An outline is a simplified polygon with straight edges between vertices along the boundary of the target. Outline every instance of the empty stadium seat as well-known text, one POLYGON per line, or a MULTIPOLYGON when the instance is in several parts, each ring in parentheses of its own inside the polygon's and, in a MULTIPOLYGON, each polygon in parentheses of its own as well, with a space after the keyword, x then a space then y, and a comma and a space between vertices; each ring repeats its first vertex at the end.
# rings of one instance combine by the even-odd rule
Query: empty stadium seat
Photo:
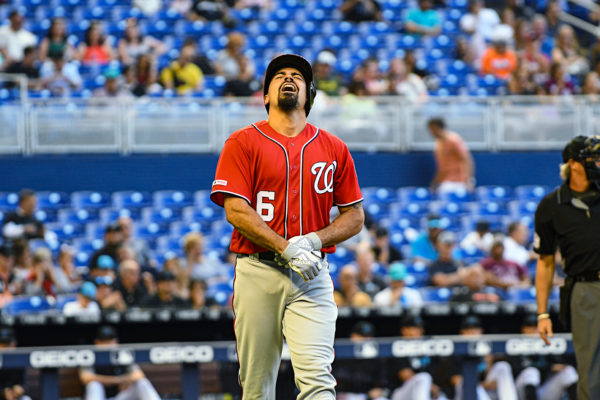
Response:
POLYGON ((69 241, 75 238, 79 238, 85 236, 85 225, 79 223, 65 222, 59 222, 55 223, 50 223, 45 225, 45 229, 53 232, 56 234, 59 241, 69 241))
POLYGON ((53 209, 66 208, 70 206, 70 199, 69 195, 63 192, 41 191, 35 193, 38 200, 38 208, 45 209, 53 209))
POLYGON ((18 194, 13 192, 0 192, 0 207, 4 208, 5 209, 14 209, 18 203, 18 194))
POLYGON ((476 195, 479 200, 488 201, 502 201, 507 202, 513 199, 513 192, 511 188, 507 186, 490 185, 484 186, 479 186, 475 189, 476 195))
POLYGON ((131 191, 117 191, 112 194, 112 205, 117 208, 139 208, 148 207, 152 205, 152 197, 149 192, 131 191))
POLYGON ((405 187, 398 189, 398 195, 400 200, 406 203, 417 202, 427 202, 431 201, 435 199, 435 195, 429 188, 423 187, 405 187))
POLYGON ((16 316, 23 313, 32 313, 43 312, 51 310, 54 308, 46 298, 39 296, 32 296, 30 297, 16 297, 11 300, 8 304, 3 305, 2 312, 8 315, 16 316))
POLYGON ((149 207, 142 210, 142 223, 149 223, 153 222, 162 223, 168 223, 176 221, 181 220, 182 217, 181 210, 177 208, 170 208, 168 207, 156 208, 149 207))
POLYGON ((155 207, 166 207, 181 208, 193 205, 193 197, 190 193, 185 191, 169 190, 158 191, 153 193, 153 202, 155 207))
POLYGON ((544 196, 550 192, 550 188, 546 186, 540 185, 521 185, 514 188, 515 197, 520 200, 533 200, 537 201, 541 200, 544 196))
POLYGON ((110 195, 108 193, 92 191, 78 191, 72 193, 71 198, 71 203, 72 207, 76 209, 101 208, 109 207, 111 203, 110 195))
POLYGON ((441 288, 431 287, 423 287, 419 289, 419 290, 425 303, 447 303, 452 295, 451 289, 445 287, 441 288))
POLYGON ((58 220, 63 223, 69 223, 86 224, 90 222, 97 222, 99 219, 99 214, 98 210, 92 209, 78 209, 76 210, 68 208, 70 209, 63 209, 58 211, 58 220))

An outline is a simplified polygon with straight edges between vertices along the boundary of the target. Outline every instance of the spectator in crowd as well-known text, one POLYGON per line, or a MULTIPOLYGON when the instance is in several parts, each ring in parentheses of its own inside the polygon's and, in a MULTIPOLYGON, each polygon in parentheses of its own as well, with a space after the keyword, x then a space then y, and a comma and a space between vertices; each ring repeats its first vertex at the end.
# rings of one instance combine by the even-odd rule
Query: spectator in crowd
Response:
POLYGON ((466 268, 461 278, 461 282, 463 286, 455 287, 450 298, 450 302, 464 303, 469 302, 490 302, 494 303, 501 300, 500 296, 496 293, 493 288, 487 288, 485 285, 486 276, 484 270, 478 265, 473 265, 472 267, 466 268))
POLYGON ((509 261, 512 261, 522 266, 526 266, 529 261, 537 259, 536 254, 532 251, 527 249, 527 245, 529 240, 529 228, 524 224, 518 221, 511 223, 508 227, 508 236, 503 240, 504 248, 504 258, 509 261))
POLYGON ((142 305, 148 307, 159 307, 182 308, 189 306, 188 302, 184 300, 177 295, 177 288, 175 275, 171 272, 167 270, 162 270, 157 273, 156 278, 156 292, 153 296, 149 296, 142 301, 142 305))
POLYGON ((549 77, 546 81, 543 86, 545 94, 557 96, 558 95, 572 95, 577 94, 578 90, 569 76, 565 74, 563 64, 557 62, 553 62, 550 68, 550 72, 549 77))
POLYGON ((52 256, 49 249, 42 247, 36 250, 33 255, 31 267, 28 275, 25 281, 24 294, 31 295, 46 295, 55 296, 57 291, 56 282, 54 278, 52 263, 52 256))
POLYGON ((124 86, 121 74, 121 72, 118 67, 109 67, 104 72, 105 81, 103 86, 97 89, 93 92, 93 96, 99 99, 103 99, 107 98, 127 100, 132 98, 132 93, 124 86))
POLYGON ((4 69, 13 63, 22 60, 24 48, 37 45, 37 37, 32 33, 23 28, 24 17, 18 10, 12 10, 9 15, 9 24, 0 27, 0 54, 3 60, 3 69, 4 69))
POLYGON ((143 55, 149 56, 153 58, 158 58, 167 51, 166 45, 161 41, 148 35, 142 36, 136 19, 131 19, 127 20, 127 26, 124 32, 123 37, 118 43, 118 55, 121 62, 126 65, 134 65, 139 57, 143 55))
POLYGON ((53 268, 53 274, 57 288, 61 292, 66 293, 74 291, 76 287, 81 284, 81 277, 79 273, 76 269, 73 260, 74 250, 71 246, 64 244, 60 247, 57 259, 58 265, 53 268))
POLYGON ((236 0, 234 6, 237 10, 246 9, 252 9, 257 11, 264 10, 270 10, 273 8, 273 4, 271 0, 236 0))
POLYGON ((14 284, 15 290, 12 294, 22 294, 24 282, 29 275, 32 265, 31 251, 27 240, 23 239, 18 239, 12 242, 13 265, 14 265, 13 271, 15 276, 14 284))
MULTIPOLYGON (((81 368, 79 372, 79 378, 85 389, 85 396, 86 400, 102 400, 116 396, 120 399, 143 400, 160 400, 160 397, 150 382, 145 376, 142 370, 135 364, 115 365, 89 367, 81 368)), ((105 325, 98 327, 94 343, 99 348, 111 347, 118 344, 118 338, 116 330, 112 326, 105 325)))
POLYGON ((367 58, 360 67, 356 69, 353 76, 353 81, 362 82, 366 90, 366 95, 381 95, 388 92, 389 84, 382 73, 379 68, 379 61, 375 58, 367 58))
POLYGON ((135 252, 137 256, 136 260, 141 267, 148 267, 152 266, 152 258, 150 253, 150 249, 147 243, 144 239, 134 237, 133 234, 134 228, 132 219, 128 216, 121 216, 117 219, 117 223, 121 230, 123 237, 123 245, 131 247, 135 252))
POLYGON ((116 264, 112 257, 107 254, 101 254, 93 265, 91 263, 89 269, 91 278, 94 279, 97 277, 110 277, 111 279, 115 279, 115 268, 116 264))
POLYGON ((42 222, 35 217, 35 213, 37 206, 37 197, 34 191, 27 189, 22 189, 19 194, 18 205, 16 210, 5 215, 2 224, 2 233, 5 240, 12 241, 23 238, 27 240, 32 239, 40 239, 44 237, 44 227, 42 222))
POLYGON ((207 296, 207 287, 206 282, 202 280, 197 280, 195 279, 190 281, 189 288, 189 299, 191 308, 196 309, 203 309, 207 307, 211 307, 217 305, 217 304, 213 298, 207 296))
POLYGON ((523 266, 511 261, 504 259, 504 246, 503 241, 500 237, 492 245, 489 257, 481 261, 481 265, 485 271, 485 281, 487 285, 505 289, 521 286, 531 286, 531 279, 529 275, 529 271, 523 266))
POLYGON ((352 22, 379 21, 382 21, 382 12, 380 4, 375 0, 344 0, 340 6, 340 11, 342 12, 344 20, 352 22))
POLYGON ((222 281, 227 275, 226 267, 217 260, 211 260, 206 257, 204 253, 204 238, 202 234, 198 232, 192 232, 185 235, 183 239, 183 247, 185 258, 181 260, 181 264, 190 278, 195 279, 204 279, 209 285, 217 281, 222 281))
MULTIPOLYGON (((533 354, 531 355, 524 355, 517 358, 512 363, 516 378, 516 387, 520 399, 529 400, 558 400, 566 397, 569 399, 577 399, 577 389, 578 375, 576 369, 571 365, 564 363, 564 356, 560 358, 544 354, 533 354)), ((525 335, 537 338, 539 335, 537 327, 537 315, 528 313, 525 317, 521 326, 521 333, 525 335)))
POLYGON ((171 0, 169 5, 169 9, 172 9, 178 12, 179 14, 184 16, 187 15, 191 8, 192 4, 192 0, 171 0))
POLYGON ((600 81, 598 73, 593 70, 586 75, 582 89, 582 94, 590 96, 593 96, 593 99, 596 99, 598 94, 600 94, 600 81))
POLYGON ((178 296, 184 298, 188 298, 189 296, 190 277, 189 276, 181 265, 178 257, 176 253, 169 251, 164 256, 163 270, 167 270, 174 274, 176 280, 177 288, 177 292, 178 296))
MULTIPOLYGON (((490 74, 501 80, 508 80, 513 72, 517 69, 518 63, 517 57, 513 50, 509 48, 509 38, 507 34, 500 29, 496 29, 491 38, 491 45, 484 53, 481 59, 481 73, 485 75, 490 74)), ((498 26, 499 28, 503 26, 498 26)))
POLYGON ((367 242, 365 242, 358 245, 356 249, 356 263, 358 270, 358 285, 360 290, 368 294, 372 299, 375 295, 386 287, 386 283, 381 275, 382 268, 375 262, 375 257, 373 251, 367 242))
POLYGON ((404 29, 411 34, 420 35, 433 36, 438 35, 441 31, 441 19, 437 12, 433 8, 432 0, 418 0, 418 7, 416 8, 410 9, 406 15, 404 22, 404 29))
POLYGON ((138 307, 142 305, 145 297, 148 296, 148 291, 141 279, 141 273, 140 268, 136 261, 132 260, 127 260, 120 264, 119 269, 119 277, 115 285, 116 290, 120 292, 123 299, 128 307, 138 307))
POLYGON ((338 289, 334 291, 334 299, 338 307, 348 306, 357 307, 369 307, 371 304, 371 299, 368 294, 360 290, 358 283, 358 272, 356 266, 349 264, 340 269, 338 276, 338 289))
POLYGON ((249 97, 261 86, 255 80, 255 66, 253 61, 242 52, 246 43, 246 38, 241 32, 232 32, 227 35, 228 42, 225 49, 219 51, 215 65, 216 73, 225 77, 226 81, 224 92, 225 96, 242 96, 249 97))
POLYGON ((422 78, 415 74, 409 72, 403 59, 399 58, 393 58, 390 63, 390 67, 388 73, 389 90, 390 94, 402 96, 412 103, 422 104, 427 101, 428 95, 427 88, 422 78))
MULTIPOLYGON (((0 397, 6 400, 32 400, 25 392, 26 369, 18 369, 7 366, 3 366, 0 370, 0 397)), ((17 342, 15 333, 13 328, 8 326, 0 326, 0 351, 13 349, 17 347, 17 342)))
POLYGON ((456 245, 456 236, 453 232, 445 231, 437 235, 436 246, 438 254, 438 258, 430 264, 429 268, 430 282, 432 286, 443 287, 457 286, 462 284, 467 269, 461 267, 457 260, 452 256, 456 245))
POLYGON ((406 67, 409 74, 415 74, 420 77, 424 79, 426 78, 428 74, 429 74, 427 70, 420 67, 417 59, 413 50, 407 49, 403 59, 406 67))
POLYGON ((225 27, 231 29, 235 27, 237 23, 231 16, 228 4, 225 0, 194 0, 192 5, 187 15, 190 20, 197 21, 221 21, 225 27))
MULTIPOLYGON (((477 394, 479 399, 488 399, 490 395, 499 400, 518 399, 511 367, 506 361, 495 361, 491 355, 489 355, 482 359, 478 368, 480 372, 480 383, 477 387, 477 394)), ((460 332, 460 336, 471 337, 477 337, 483 334, 483 326, 480 319, 474 315, 468 315, 461 321, 460 332)), ((454 358, 453 357, 450 368, 451 380, 456 390, 456 398, 459 399, 463 398, 462 381, 462 361, 454 358)))
POLYGON ((77 316, 98 316, 100 313, 100 307, 96 301, 97 291, 96 286, 91 282, 85 282, 78 291, 76 300, 66 303, 63 308, 63 314, 68 317, 77 316))
POLYGON ((0 308, 11 300, 15 291, 15 282, 16 278, 13 270, 12 255, 8 246, 0 245, 0 308))
POLYGON ((547 3, 545 16, 546 24, 546 28, 548 36, 552 37, 556 37, 559 33, 561 27, 565 25, 560 18, 561 6, 559 0, 549 0, 547 3))
POLYGON ((199 91, 202 89, 204 77, 202 72, 199 67, 192 62, 196 50, 191 46, 185 46, 180 50, 179 58, 161 71, 160 80, 165 89, 176 89, 180 95, 199 91))
MULTIPOLYGON (((472 67, 476 65, 475 61, 477 58, 474 50, 471 46, 467 37, 465 36, 458 36, 455 42, 456 44, 454 52, 454 59, 462 61, 467 65, 472 67)), ((481 49, 481 55, 485 50, 486 49, 481 49)))
POLYGON ((102 30, 102 26, 100 22, 94 20, 90 25, 85 34, 84 40, 79 45, 77 51, 78 55, 77 57, 84 65, 99 65, 101 66, 109 64, 115 57, 114 51, 104 36, 102 30))
POLYGON ((115 311, 125 311, 127 307, 120 292, 115 290, 113 286, 114 280, 112 276, 106 275, 108 276, 98 276, 93 280, 97 288, 97 302, 102 310, 115 311))
POLYGON ((140 9, 146 16, 153 16, 161 9, 163 1, 161 0, 133 0, 133 7, 140 9))
POLYGON ((531 30, 526 33, 524 40, 524 48, 518 53, 519 59, 519 63, 524 65, 527 72, 539 81, 549 72, 550 66, 550 61, 548 57, 541 52, 539 36, 533 31, 531 30))
MULTIPOLYGON (((342 96, 342 116, 343 120, 347 126, 362 128, 365 124, 364 120, 366 116, 373 115, 377 110, 377 103, 371 98, 366 98, 369 94, 364 82, 353 80, 348 86, 348 92, 342 96)), ((351 241, 355 241, 359 239, 354 239, 351 241)), ((368 128, 372 128, 371 124, 368 128)))
POLYGON ((438 256, 436 248, 436 243, 438 236, 442 231, 442 223, 439 216, 432 214, 427 217, 427 231, 420 234, 411 244, 411 257, 413 261, 429 263, 437 259, 438 256))
POLYGON ((21 61, 18 61, 11 64, 6 68, 5 72, 11 74, 24 74, 28 80, 28 89, 36 89, 39 83, 40 73, 36 58, 36 49, 32 46, 27 46, 23 52, 23 57, 21 61))
POLYGON ((582 54, 573 29, 570 25, 562 25, 558 31, 556 42, 552 52, 552 62, 561 64, 566 72, 571 75, 583 77, 589 70, 589 65, 587 60, 582 54))
POLYGON ((477 35, 486 40, 490 40, 495 27, 501 23, 500 19, 496 11, 490 8, 485 8, 485 4, 484 0, 469 0, 469 12, 462 16, 459 23, 461 30, 469 35, 477 35))
POLYGON ((465 191, 472 190, 474 186, 474 164, 472 156, 468 148, 459 134, 447 129, 446 124, 443 118, 433 118, 428 120, 428 127, 431 134, 435 139, 434 154, 436 165, 436 174, 432 182, 432 187, 441 195, 454 192, 464 193, 465 191))
POLYGON ((500 15, 501 24, 508 28, 511 33, 510 38, 516 38, 517 40, 517 44, 519 44, 518 39, 519 39, 516 34, 518 31, 518 26, 516 17, 514 12, 511 7, 506 7, 501 10, 500 15))
MULTIPOLYGON (((526 62, 521 61, 517 68, 511 75, 507 83, 507 87, 509 94, 516 95, 529 95, 544 94, 544 88, 536 83, 536 78, 532 73, 528 71, 526 62)), ((542 78, 546 79, 548 78, 544 77, 542 78)))
POLYGON ((94 269, 97 265, 98 259, 101 255, 109 255, 114 263, 118 258, 118 248, 122 245, 123 241, 123 235, 121 227, 116 223, 112 223, 107 225, 105 229, 104 242, 104 246, 96 251, 90 258, 89 265, 90 270, 94 269))
POLYGON ((374 297, 373 303, 378 306, 395 306, 399 305, 403 307, 422 307, 423 303, 423 300, 419 291, 415 289, 406 286, 405 281, 407 274, 407 270, 405 265, 399 262, 394 262, 389 269, 389 279, 390 283, 388 287, 377 293, 374 297))
MULTIPOLYGON (((433 360, 429 357, 411 357, 407 358, 396 359, 392 361, 393 366, 392 369, 397 375, 397 379, 400 384, 392 393, 390 399, 395 400, 427 400, 431 398, 432 390, 432 382, 433 360)), ((400 332, 403 339, 422 339, 424 336, 424 329, 421 317, 408 314, 402 320, 402 324, 400 332)))
POLYGON ((317 90, 329 96, 338 96, 344 94, 345 90, 342 78, 334 72, 334 67, 337 60, 336 55, 330 50, 323 50, 318 54, 313 66, 314 76, 317 90))
POLYGON ((460 248, 467 251, 473 251, 474 248, 479 251, 483 254, 488 254, 491 248, 492 244, 494 240, 494 235, 490 231, 490 222, 483 220, 477 222, 475 226, 475 230, 471 232, 464 236, 460 243, 460 248))
POLYGON ((193 51, 192 61, 195 65, 199 67, 203 74, 204 75, 215 75, 216 73, 215 67, 213 61, 204 54, 199 53, 199 48, 197 39, 193 37, 187 37, 184 41, 183 47, 191 47, 193 51))
MULTIPOLYGON (((351 399, 364 398, 377 399, 381 399, 386 398, 387 387, 385 362, 382 358, 358 358, 350 360, 334 360, 332 367, 333 373, 337 380, 336 391, 339 398, 346 398, 351 399)), ((352 342, 356 344, 358 348, 364 343, 373 340, 375 336, 375 329, 374 325, 366 321, 359 321, 352 326, 349 337, 352 342)), ((367 343, 364 348, 369 348, 367 343)))
POLYGON ((39 59, 41 63, 56 56, 63 55, 67 60, 71 60, 75 55, 75 48, 68 41, 65 21, 61 18, 53 18, 47 33, 40 43, 39 52, 39 59))
POLYGON ((138 97, 158 92, 162 89, 158 82, 158 73, 156 67, 156 63, 150 55, 142 54, 137 59, 133 66, 125 66, 123 70, 123 74, 125 77, 125 87, 133 94, 138 97))
POLYGON ((40 82, 42 88, 50 90, 54 96, 61 97, 68 97, 72 91, 81 89, 83 82, 76 63, 65 60, 64 54, 56 53, 51 56, 42 66, 40 72, 40 82))
POLYGON ((400 250, 390 244, 390 238, 389 233, 387 229, 383 227, 378 227, 375 232, 375 242, 372 248, 375 258, 376 262, 382 265, 386 266, 390 264, 395 261, 399 261, 404 258, 400 250))

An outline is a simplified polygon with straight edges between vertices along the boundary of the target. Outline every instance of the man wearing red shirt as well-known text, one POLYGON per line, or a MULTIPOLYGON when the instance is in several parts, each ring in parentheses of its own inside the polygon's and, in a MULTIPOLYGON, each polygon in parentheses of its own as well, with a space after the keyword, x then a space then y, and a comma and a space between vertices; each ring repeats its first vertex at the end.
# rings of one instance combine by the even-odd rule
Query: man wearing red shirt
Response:
POLYGON ((308 61, 297 55, 287 54, 273 58, 265 73, 264 100, 269 119, 248 126, 232 134, 226 142, 218 163, 210 199, 224 207, 227 219, 234 227, 230 249, 237 254, 233 304, 235 316, 234 328, 240 365, 240 379, 244 399, 275 400, 275 384, 284 337, 289 348, 300 399, 335 400, 335 380, 330 371, 334 356, 333 347, 337 309, 333 299, 333 284, 327 270, 326 254, 335 252, 335 245, 358 233, 364 222, 362 198, 352 158, 345 144, 338 138, 306 122, 315 94, 312 69, 308 61), (340 215, 330 224, 330 208, 338 206, 340 215))

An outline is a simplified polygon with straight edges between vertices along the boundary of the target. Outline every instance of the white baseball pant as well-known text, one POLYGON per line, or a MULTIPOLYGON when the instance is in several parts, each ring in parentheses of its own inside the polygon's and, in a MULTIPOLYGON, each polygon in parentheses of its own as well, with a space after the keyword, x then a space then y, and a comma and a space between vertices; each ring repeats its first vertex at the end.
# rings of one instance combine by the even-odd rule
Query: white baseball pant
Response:
POLYGON ((538 398, 545 400, 560 400, 567 389, 578 381, 578 374, 574 367, 570 366, 566 366, 563 370, 553 374, 541 385, 541 375, 539 370, 534 367, 525 368, 519 375, 516 380, 516 385, 520 400, 525 399, 525 386, 530 385, 537 387, 538 398))
MULTIPOLYGON (((160 400, 160 397, 148 379, 144 378, 137 381, 126 389, 122 391, 116 396, 115 395, 114 400, 160 400)), ((86 386, 85 400, 105 400, 106 396, 104 386, 100 383, 96 381, 91 381, 86 386)))
POLYGON ((331 372, 331 364, 334 359, 334 342, 337 307, 333 299, 333 283, 326 268, 312 281, 306 282, 294 271, 269 261, 260 261, 256 255, 237 257, 235 272, 233 306, 235 317, 234 326, 240 370, 239 375, 244 400, 275 400, 276 377, 280 362, 284 337, 289 348, 296 384, 300 392, 297 400, 335 400, 335 380, 331 372))

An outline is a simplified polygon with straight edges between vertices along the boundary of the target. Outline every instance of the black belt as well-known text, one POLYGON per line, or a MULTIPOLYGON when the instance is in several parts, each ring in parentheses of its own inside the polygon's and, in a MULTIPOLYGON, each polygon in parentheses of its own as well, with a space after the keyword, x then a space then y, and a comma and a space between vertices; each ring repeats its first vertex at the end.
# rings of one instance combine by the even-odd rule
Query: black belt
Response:
POLYGON ((593 272, 589 272, 583 273, 579 275, 573 276, 573 280, 576 282, 591 282, 600 281, 600 271, 591 271, 593 272))
MULTIPOLYGON (((276 260, 277 255, 276 253, 271 251, 267 251, 267 252, 254 253, 258 258, 261 261, 266 261, 275 262, 276 260)), ((246 257, 250 256, 250 254, 238 254, 239 257, 246 257)), ((322 258, 326 257, 324 252, 320 252, 322 258)))

